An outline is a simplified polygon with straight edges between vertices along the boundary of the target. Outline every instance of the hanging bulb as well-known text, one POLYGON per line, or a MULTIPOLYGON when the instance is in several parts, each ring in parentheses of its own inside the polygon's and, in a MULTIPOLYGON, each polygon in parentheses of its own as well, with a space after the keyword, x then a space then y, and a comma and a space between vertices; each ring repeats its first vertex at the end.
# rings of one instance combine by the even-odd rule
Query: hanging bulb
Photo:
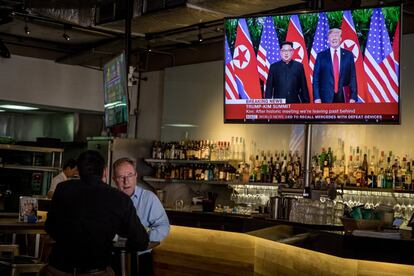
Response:
POLYGON ((62 36, 66 41, 69 41, 70 39, 70 37, 65 31, 62 36))

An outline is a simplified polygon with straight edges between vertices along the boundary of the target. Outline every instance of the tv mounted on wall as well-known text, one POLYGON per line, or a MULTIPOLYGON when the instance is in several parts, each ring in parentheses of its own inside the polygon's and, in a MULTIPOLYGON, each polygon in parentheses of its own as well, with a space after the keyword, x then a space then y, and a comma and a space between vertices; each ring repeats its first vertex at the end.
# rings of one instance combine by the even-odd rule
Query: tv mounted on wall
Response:
POLYGON ((341 10, 305 13, 232 18, 225 19, 224 66, 224 119, 226 123, 302 123, 400 124, 400 85, 399 68, 401 5, 341 10))
POLYGON ((125 53, 120 54, 105 64, 103 68, 104 76, 104 97, 105 111, 104 109, 105 117, 105 126, 108 128, 128 123, 128 113, 127 82, 125 58, 125 53))

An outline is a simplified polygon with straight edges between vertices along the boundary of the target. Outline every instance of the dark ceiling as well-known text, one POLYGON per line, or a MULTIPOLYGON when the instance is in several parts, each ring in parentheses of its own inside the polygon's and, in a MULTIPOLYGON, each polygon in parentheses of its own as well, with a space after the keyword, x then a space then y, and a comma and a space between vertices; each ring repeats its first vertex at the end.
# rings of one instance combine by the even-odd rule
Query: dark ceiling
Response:
MULTIPOLYGON (((251 14, 282 13, 298 11, 309 11, 313 9, 333 9, 394 3, 395 1, 362 0, 358 1, 322 0, 310 1, 300 0, 137 0, 129 0, 134 2, 134 7, 131 32, 131 63, 143 71, 156 70, 172 66, 218 60, 223 59, 223 17, 251 14), (203 41, 199 43, 199 35, 203 36, 203 41)), ((12 54, 54 60, 59 63, 84 66, 100 69, 104 63, 125 49, 125 20, 123 20, 128 1, 116 0, 85 0, 81 1, 59 0, 52 1, 40 0, 24 1, 0 0, 0 38, 12 54), (64 34, 71 38, 66 41, 64 34)), ((403 1, 403 33, 414 33, 414 0, 403 1)))

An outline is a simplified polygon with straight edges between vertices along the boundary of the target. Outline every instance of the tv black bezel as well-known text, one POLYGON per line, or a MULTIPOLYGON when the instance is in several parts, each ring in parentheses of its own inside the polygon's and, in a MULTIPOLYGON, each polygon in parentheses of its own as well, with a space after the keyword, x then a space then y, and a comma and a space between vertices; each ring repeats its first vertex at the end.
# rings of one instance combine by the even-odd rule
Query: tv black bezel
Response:
MULTIPOLYGON (((281 119, 226 119, 226 107, 225 84, 225 70, 226 66, 225 61, 225 56, 223 55, 223 77, 222 81, 223 103, 223 120, 225 124, 279 124, 283 125, 288 124, 314 124, 353 125, 401 125, 401 79, 401 69, 398 74, 399 90, 398 113, 398 120, 393 121, 389 120, 384 121, 366 120, 345 120, 343 119, 334 121, 328 120, 319 120, 281 119)), ((296 12, 291 11, 289 12, 264 13, 252 15, 239 16, 225 17, 223 20, 224 29, 223 34, 223 54, 225 52, 226 27, 226 21, 243 18, 252 18, 272 16, 286 16, 315 13, 326 12, 345 11, 347 10, 352 11, 360 9, 372 9, 376 8, 399 7, 400 8, 399 53, 398 59, 401 63, 401 59, 403 20, 403 3, 399 1, 393 3, 389 3, 381 5, 374 5, 359 7, 353 7, 338 9, 325 9, 311 10, 296 12)))

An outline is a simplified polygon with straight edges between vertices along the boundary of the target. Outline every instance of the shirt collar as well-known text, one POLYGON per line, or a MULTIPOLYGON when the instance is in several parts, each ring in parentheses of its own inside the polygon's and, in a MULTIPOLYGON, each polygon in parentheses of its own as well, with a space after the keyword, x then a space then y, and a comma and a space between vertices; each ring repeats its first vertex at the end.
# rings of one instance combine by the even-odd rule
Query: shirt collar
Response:
POLYGON ((134 190, 134 192, 131 196, 132 199, 136 198, 140 198, 139 197, 142 193, 142 188, 141 188, 138 186, 136 186, 134 190))
POLYGON ((335 49, 331 47, 330 48, 331 55, 333 55, 336 49, 337 51, 338 55, 340 52, 341 47, 339 47, 335 49))

